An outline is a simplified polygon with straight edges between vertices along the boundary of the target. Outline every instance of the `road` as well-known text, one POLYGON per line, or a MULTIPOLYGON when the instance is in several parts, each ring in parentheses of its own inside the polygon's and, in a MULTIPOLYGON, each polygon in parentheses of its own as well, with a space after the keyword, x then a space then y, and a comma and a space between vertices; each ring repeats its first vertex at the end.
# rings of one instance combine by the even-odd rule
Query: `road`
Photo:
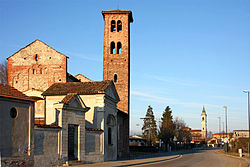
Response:
POLYGON ((173 160, 162 162, 158 162, 150 164, 144 164, 139 166, 142 166, 147 167, 151 166, 158 167, 205 167, 247 167, 248 165, 247 161, 237 158, 233 158, 222 154, 220 153, 216 153, 215 150, 199 150, 201 151, 192 152, 184 154, 179 158, 175 160, 173 160))
POLYGON ((194 150, 192 151, 186 152, 179 156, 179 153, 173 153, 166 156, 167 155, 159 156, 154 156, 152 155, 151 157, 132 160, 117 161, 113 161, 91 164, 87 164, 76 166, 79 167, 122 167, 126 166, 131 167, 131 166, 142 167, 176 167, 248 167, 248 163, 245 159, 236 158, 224 155, 223 153, 218 153, 217 151, 219 150, 194 150))

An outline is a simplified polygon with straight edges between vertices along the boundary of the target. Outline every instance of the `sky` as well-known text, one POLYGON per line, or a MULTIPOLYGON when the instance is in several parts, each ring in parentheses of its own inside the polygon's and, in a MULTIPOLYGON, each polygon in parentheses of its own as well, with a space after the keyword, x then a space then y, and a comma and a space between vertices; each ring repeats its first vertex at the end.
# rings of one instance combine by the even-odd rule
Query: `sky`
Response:
POLYGON ((0 0, 0 61, 3 61, 20 49, 37 39, 41 40, 56 50, 68 56, 68 72, 74 75, 80 73, 95 81, 102 80, 103 64, 103 50, 104 22, 101 11, 115 9, 132 10, 134 21, 131 25, 131 58, 131 77, 130 128, 130 134, 140 134, 143 123, 141 119, 145 116, 148 106, 151 105, 157 122, 159 122, 162 114, 167 105, 171 107, 173 116, 183 119, 190 128, 201 129, 201 114, 203 105, 207 113, 207 131, 218 132, 220 116, 222 121, 221 128, 225 127, 225 110, 222 106, 228 106, 228 131, 248 128, 247 95, 242 90, 250 90, 250 0, 244 0, 142 0, 83 0, 34 0, 0 0))

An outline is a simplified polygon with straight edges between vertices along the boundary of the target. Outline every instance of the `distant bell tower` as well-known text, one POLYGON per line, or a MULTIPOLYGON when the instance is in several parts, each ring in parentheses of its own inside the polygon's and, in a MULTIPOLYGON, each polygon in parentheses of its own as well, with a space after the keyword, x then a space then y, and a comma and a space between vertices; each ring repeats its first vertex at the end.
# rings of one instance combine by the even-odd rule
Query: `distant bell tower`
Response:
POLYGON ((202 138, 205 138, 203 139, 207 138, 207 116, 204 105, 203 108, 201 116, 201 126, 202 138))
POLYGON ((120 102, 118 104, 118 109, 124 113, 129 114, 130 87, 130 23, 133 22, 132 12, 130 11, 116 9, 118 10, 101 11, 105 22, 104 31, 104 50, 103 73, 103 80, 113 80, 120 98, 120 102))

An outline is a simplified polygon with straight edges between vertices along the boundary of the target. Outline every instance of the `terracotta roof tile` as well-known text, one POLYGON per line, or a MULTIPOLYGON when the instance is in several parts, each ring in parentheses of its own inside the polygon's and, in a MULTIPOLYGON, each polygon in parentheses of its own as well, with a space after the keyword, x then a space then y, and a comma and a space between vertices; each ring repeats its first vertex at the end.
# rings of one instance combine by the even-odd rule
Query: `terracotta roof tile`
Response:
POLYGON ((63 99, 60 103, 69 104, 73 98, 78 94, 76 93, 68 93, 63 99))
POLYGON ((8 85, 0 84, 0 95, 1 97, 5 97, 17 99, 29 101, 35 101, 35 100, 26 95, 14 88, 8 85))
POLYGON ((90 128, 84 128, 88 131, 102 131, 103 133, 103 130, 102 129, 90 128))
POLYGON ((61 129, 61 127, 56 125, 52 125, 38 124, 33 125, 36 127, 45 128, 52 128, 61 129))
POLYGON ((99 94, 104 93, 107 88, 112 84, 112 81, 106 80, 104 81, 86 82, 72 82, 60 83, 56 83, 49 87, 42 95, 46 96, 53 95, 66 95, 69 93, 76 93, 80 95, 93 94, 99 94))
POLYGON ((43 100, 43 98, 35 96, 29 96, 30 98, 36 101, 41 100, 43 100))
POLYGON ((117 10, 112 10, 102 11, 102 15, 104 16, 104 14, 129 14, 129 21, 132 22, 133 22, 132 11, 128 10, 124 10, 116 9, 117 10))

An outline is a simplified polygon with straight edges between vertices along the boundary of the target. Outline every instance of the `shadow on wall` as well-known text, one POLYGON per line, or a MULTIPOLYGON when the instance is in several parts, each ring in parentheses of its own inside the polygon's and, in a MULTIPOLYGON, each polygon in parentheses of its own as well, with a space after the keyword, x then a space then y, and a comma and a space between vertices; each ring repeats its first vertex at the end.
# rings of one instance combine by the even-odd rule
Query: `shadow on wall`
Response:
POLYGON ((34 154, 37 155, 43 155, 44 153, 44 131, 36 131, 35 129, 34 142, 34 154))

